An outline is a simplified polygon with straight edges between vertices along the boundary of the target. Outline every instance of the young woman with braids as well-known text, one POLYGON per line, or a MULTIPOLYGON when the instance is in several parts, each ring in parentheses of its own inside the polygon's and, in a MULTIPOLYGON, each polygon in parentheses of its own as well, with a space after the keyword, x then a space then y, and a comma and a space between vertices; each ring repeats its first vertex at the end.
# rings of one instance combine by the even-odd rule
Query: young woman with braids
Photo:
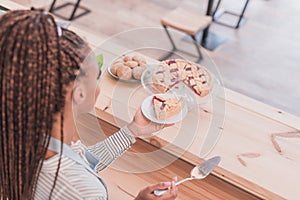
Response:
MULTIPOLYGON (((107 191, 105 185, 95 172, 101 170, 128 149, 135 141, 135 137, 157 131, 163 127, 148 121, 139 110, 131 123, 113 135, 101 142, 89 147, 84 146, 80 141, 73 141, 76 131, 74 122, 78 114, 91 110, 95 102, 95 93, 99 94, 97 83, 100 72, 94 57, 85 58, 91 51, 87 44, 73 32, 57 27, 52 16, 40 10, 21 10, 8 12, 0 18, 0 125, 0 199, 6 200, 33 199, 107 199, 107 191)), ((176 199, 177 189, 173 182, 162 183, 148 187, 140 191, 135 200, 168 199, 176 199), (163 189, 171 185, 171 190, 157 198, 152 192, 156 189, 163 189)))

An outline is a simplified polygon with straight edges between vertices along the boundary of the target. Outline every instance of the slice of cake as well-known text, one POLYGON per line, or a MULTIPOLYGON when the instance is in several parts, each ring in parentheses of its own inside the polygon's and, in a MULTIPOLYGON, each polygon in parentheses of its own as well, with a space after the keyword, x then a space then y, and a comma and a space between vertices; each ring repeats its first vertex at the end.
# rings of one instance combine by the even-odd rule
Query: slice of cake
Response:
POLYGON ((155 95, 153 98, 153 102, 155 115, 158 120, 165 120, 177 115, 178 114, 180 113, 184 106, 184 98, 182 97, 178 98, 174 97, 166 98, 159 95, 155 95))

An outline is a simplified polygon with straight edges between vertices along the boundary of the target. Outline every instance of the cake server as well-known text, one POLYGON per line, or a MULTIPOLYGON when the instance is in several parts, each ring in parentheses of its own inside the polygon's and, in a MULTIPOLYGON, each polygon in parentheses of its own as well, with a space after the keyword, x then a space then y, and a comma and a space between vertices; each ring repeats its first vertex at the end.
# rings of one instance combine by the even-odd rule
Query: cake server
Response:
MULTIPOLYGON (((194 167, 190 173, 191 175, 191 177, 189 177, 175 183, 176 186, 186 181, 192 180, 195 179, 203 179, 208 176, 211 172, 213 170, 217 167, 221 159, 219 156, 214 156, 216 157, 211 158, 200 164, 194 167)), ((159 196, 163 194, 171 188, 169 187, 168 189, 164 190, 155 190, 154 193, 157 196, 159 196)))

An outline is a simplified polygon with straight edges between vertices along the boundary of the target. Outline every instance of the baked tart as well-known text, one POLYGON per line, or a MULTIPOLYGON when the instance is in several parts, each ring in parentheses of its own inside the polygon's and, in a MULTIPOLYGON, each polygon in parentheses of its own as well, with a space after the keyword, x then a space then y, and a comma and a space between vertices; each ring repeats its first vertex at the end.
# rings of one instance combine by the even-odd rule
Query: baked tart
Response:
POLYGON ((169 98, 163 97, 159 95, 154 95, 152 100, 154 107, 154 111, 155 115, 158 120, 165 120, 173 117, 180 113, 184 107, 185 102, 183 97, 178 98, 174 97, 169 98))
POLYGON ((159 66, 155 68, 152 77, 153 84, 156 89, 161 93, 165 93, 172 89, 172 88, 177 87, 179 83, 183 83, 193 90, 195 94, 199 95, 200 97, 204 97, 210 93, 212 86, 212 78, 210 73, 207 69, 200 65, 189 61, 178 59, 172 60, 167 60, 160 62, 159 66))

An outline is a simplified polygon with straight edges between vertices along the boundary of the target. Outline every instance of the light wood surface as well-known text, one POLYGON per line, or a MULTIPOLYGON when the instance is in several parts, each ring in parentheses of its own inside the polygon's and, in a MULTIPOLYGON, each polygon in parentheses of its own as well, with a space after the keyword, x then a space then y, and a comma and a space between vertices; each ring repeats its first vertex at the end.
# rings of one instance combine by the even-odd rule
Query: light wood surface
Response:
MULTIPOLYGON (((300 166, 298 160, 300 155, 299 146, 299 139, 297 135, 299 131, 299 118, 290 114, 278 112, 278 109, 263 104, 252 99, 227 89, 225 89, 225 96, 218 96, 216 101, 224 101, 226 110, 224 116, 222 116, 222 110, 215 110, 209 103, 200 106, 195 111, 188 114, 187 119, 173 127, 167 129, 157 135, 161 139, 178 147, 183 148, 195 156, 203 155, 207 156, 220 155, 222 158, 221 167, 241 177, 234 180, 234 183, 255 194, 262 193, 268 199, 272 199, 266 192, 258 191, 253 184, 261 187, 280 195, 285 198, 292 199, 299 195, 296 188, 300 184, 298 167, 300 166), (218 143, 212 151, 207 150, 203 153, 204 144, 206 137, 214 116, 224 117, 224 123, 221 123, 219 137, 218 143), (190 122, 198 120, 196 127, 191 131, 197 133, 191 145, 187 150, 181 143, 176 144, 176 137, 180 137, 181 134, 189 133, 194 125, 190 122), (291 132, 295 133, 295 137, 275 137, 282 149, 279 153, 270 137, 277 133, 286 133, 291 132), (289 169, 284 176, 280 173, 283 169, 289 169), (290 184, 284 186, 281 183, 282 179, 290 184)), ((141 104, 144 98, 150 95, 138 84, 131 84, 119 82, 112 78, 107 73, 103 73, 102 82, 105 83, 102 87, 102 92, 95 106, 101 110, 105 109, 105 113, 97 113, 98 116, 119 127, 130 121, 135 111, 141 104)), ((127 49, 121 47, 104 55, 107 59, 115 57, 123 51, 127 49)), ((190 156, 181 155, 184 159, 196 164, 190 156)), ((160 147, 166 147, 156 139, 154 144, 160 147)), ((167 149, 174 154, 179 152, 173 149, 167 149)), ((109 52, 110 48, 105 50, 109 52)))
MULTIPOLYGON (((103 53, 105 58, 103 70, 105 71, 101 79, 102 85, 101 84, 102 91, 96 104, 97 111, 96 115, 100 118, 119 127, 123 126, 130 121, 136 110, 141 104, 143 99, 149 95, 143 89, 140 84, 130 84, 117 81, 108 74, 105 69, 113 60, 128 50, 128 49, 120 45, 108 42, 102 49, 97 49, 98 53, 103 53), (105 112, 98 111, 105 110, 105 112)), ((273 179, 260 180, 258 181, 247 176, 252 169, 241 164, 237 158, 238 154, 249 153, 253 153, 250 148, 244 150, 245 144, 241 143, 235 149, 228 148, 229 151, 210 153, 210 155, 221 155, 225 160, 226 165, 221 164, 222 168, 232 172, 225 176, 222 172, 220 176, 246 190, 263 198, 272 199, 281 198, 271 193, 273 192, 284 196, 290 191, 285 187, 281 188, 278 193, 277 188, 272 187, 273 179), (263 189, 267 186, 269 190, 263 189), (236 168, 240 170, 236 173, 236 168), (235 163, 234 165, 227 163, 235 163)), ((279 118, 275 121, 270 119, 275 111, 278 115, 277 109, 267 106, 254 100, 226 89, 226 97, 229 96, 230 101, 226 102, 226 111, 229 104, 234 112, 235 109, 239 112, 233 114, 232 122, 240 123, 240 127, 246 126, 242 130, 243 135, 235 128, 235 124, 229 126, 219 127, 223 130, 221 140, 227 131, 238 134, 238 137, 245 138, 248 145, 252 142, 247 140, 247 134, 253 134, 251 125, 247 124, 247 119, 243 120, 245 116, 250 115, 250 118, 256 118, 258 115, 257 121, 263 120, 267 120, 266 124, 271 127, 271 130, 276 128, 272 127, 273 123, 277 125, 279 118), (271 125, 267 122, 271 120, 271 125), (241 123, 235 120, 241 120, 241 123), (250 130, 245 132, 246 128, 250 130)), ((194 142, 189 149, 190 154, 184 154, 183 158, 195 165, 199 162, 198 156, 200 152, 202 143, 206 134, 199 134, 194 142)), ((147 141, 159 147, 163 147, 174 139, 174 133, 180 133, 178 129, 181 125, 176 126, 160 134, 158 138, 147 141)), ((207 128, 210 124, 210 119, 213 114, 210 110, 210 106, 204 105, 198 108, 202 121, 198 132, 203 133, 207 132, 207 128)), ((287 114, 284 118, 293 125, 297 123, 298 118, 292 115, 287 114)), ((255 169, 263 178, 262 174, 267 172, 268 177, 273 178, 273 174, 266 168, 259 170, 255 169)), ((269 148, 274 151, 274 156, 277 153, 269 143, 269 140, 265 140, 262 145, 266 145, 269 148)), ((181 151, 175 148, 166 149, 174 154, 181 153, 181 151)), ((117 162, 118 165, 127 167, 128 163, 117 162)), ((256 133, 253 137, 259 141, 261 136, 256 133)), ((282 124, 284 130, 295 130, 282 124)), ((229 143, 220 148, 225 148, 233 146, 229 143)), ((262 122, 259 131, 266 128, 262 122)), ((272 158, 268 157, 267 162, 273 163, 272 158)), ((153 59, 146 57, 148 61, 154 63, 153 59)), ((219 100, 224 101, 224 96, 219 100)), ((144 162, 152 163, 145 159, 144 162)), ((270 133, 264 133, 265 137, 270 133)), ((280 181, 280 175, 276 178, 280 181)), ((234 138, 235 134, 229 137, 234 138)), ((230 116, 231 112, 226 112, 230 116)), ((139 165, 135 168, 139 169, 139 165)))
MULTIPOLYGON (((297 135, 299 131, 299 117, 287 113, 225 88, 225 96, 219 96, 217 101, 221 101, 225 102, 225 116, 223 116, 222 110, 214 110, 211 104, 199 106, 197 110, 189 114, 183 123, 178 124, 174 127, 168 129, 157 135, 159 139, 148 141, 159 147, 164 147, 170 142, 174 144, 174 138, 179 135, 190 131, 190 125, 187 121, 193 121, 198 120, 196 131, 197 134, 188 149, 189 155, 181 155, 184 159, 189 161, 195 165, 199 160, 191 158, 194 156, 205 155, 201 151, 203 147, 203 142, 210 126, 212 117, 217 116, 224 117, 225 120, 223 125, 215 128, 220 128, 219 140, 213 151, 205 156, 222 155, 221 167, 227 171, 233 173, 227 177, 229 181, 254 194, 259 194, 268 199, 275 199, 271 196, 268 196, 268 190, 280 195, 285 198, 294 199, 298 196, 297 187, 300 183, 299 176, 293 176, 293 174, 298 174, 299 163, 298 159, 300 155, 299 148, 299 138, 295 137, 293 138, 275 137, 284 152, 278 152, 270 137, 274 134, 278 133, 295 132, 297 135), (283 175, 279 173, 283 169, 289 169, 287 174, 283 175), (281 185, 282 181, 290 183, 285 186, 281 185), (232 178, 232 174, 239 175, 237 177, 232 178)), ((119 127, 123 126, 130 121, 136 110, 141 104, 144 98, 149 95, 140 84, 130 84, 117 81, 106 72, 102 75, 102 91, 95 107, 106 112, 97 112, 97 116, 106 121, 119 127)), ((128 51, 128 49, 115 43, 108 42, 97 50, 98 53, 103 53, 105 58, 103 70, 110 64, 112 60, 128 51)), ((179 150, 170 148, 166 149, 176 155, 183 152, 179 150)), ((186 149, 186 146, 181 146, 175 143, 176 146, 186 149)), ((153 59, 147 57, 148 61, 152 63, 153 59)))
MULTIPOLYGON (((300 183, 298 178, 300 174, 297 169, 299 165, 298 159, 299 155, 299 139, 295 138, 277 138, 281 146, 285 149, 283 154, 277 152, 271 140, 271 135, 275 133, 286 132, 298 132, 300 122, 298 117, 282 111, 225 88, 225 95, 218 98, 221 102, 225 100, 226 112, 224 126, 218 127, 222 130, 218 143, 212 152, 207 156, 217 155, 221 155, 223 159, 221 167, 240 177, 233 178, 229 175, 228 180, 255 194, 264 194, 266 199, 272 199, 263 188, 260 192, 255 185, 266 189, 289 199, 293 199, 299 195, 296 188, 300 183), (282 169, 289 169, 289 175, 282 176, 279 172, 282 169), (282 187, 281 181, 283 180, 291 184, 282 187), (253 158, 251 155, 259 155, 253 158)), ((97 116, 119 127, 124 125, 131 120, 135 111, 141 104, 143 99, 148 95, 139 84, 130 84, 117 81, 104 72, 102 79, 102 92, 95 106, 101 110, 105 109, 105 112, 97 112, 97 116)), ((218 115, 218 112, 212 112, 211 105, 203 105, 198 108, 197 113, 188 115, 193 119, 200 119, 198 129, 194 130, 199 133, 188 150, 191 154, 183 158, 197 165, 197 160, 192 160, 191 155, 197 156, 201 155, 201 148, 211 121, 212 115, 218 115), (199 114, 201 118, 194 118, 192 117, 199 114)), ((112 60, 129 50, 118 44, 106 42, 108 43, 98 49, 98 53, 103 53, 105 58, 104 69, 109 65, 112 60)), ((174 142, 174 135, 190 130, 189 124, 179 124, 158 135, 163 141, 174 142)), ((164 147, 160 142, 153 140, 157 146, 164 147)), ((179 151, 172 149, 167 149, 175 154, 179 151)))
MULTIPOLYGON (((281 141, 281 145, 286 148, 284 155, 280 155, 276 150, 272 144, 270 137, 272 133, 298 131, 296 129, 268 118, 244 108, 231 103, 226 103, 226 115, 221 138, 209 156, 216 155, 221 155, 222 159, 221 167, 233 173, 243 177, 249 181, 292 200, 297 190, 296 188, 299 183, 299 175, 297 159, 299 156, 299 145, 297 138, 292 138, 281 141), (238 159, 242 154, 255 153, 260 155, 256 158, 252 158, 242 157, 246 164, 241 163, 238 159), (288 175, 281 176, 281 169, 288 169, 288 175), (280 183, 283 179, 286 182, 291 183, 284 186, 280 183)), ((99 105, 105 106, 100 108, 109 107, 105 113, 97 113, 99 117, 119 126, 124 125, 118 117, 122 117, 120 112, 117 118, 108 114, 112 108, 110 102, 104 102, 110 98, 108 96, 98 98, 105 101, 100 100, 99 105)), ((199 137, 188 150, 194 155, 199 155, 200 146, 203 138, 199 137)), ((169 130, 159 135, 159 137, 170 142, 174 133, 178 132, 178 130, 169 130)), ((246 183, 245 188, 255 193, 257 190, 252 184, 246 183)), ((190 154, 183 159, 190 160, 194 164, 198 163, 192 159, 190 154)), ((156 146, 164 147, 163 143, 152 140, 156 146)), ((238 184, 244 185, 243 180, 233 180, 238 184)), ((211 113, 206 113, 202 112, 202 115, 211 115, 211 113)), ((115 109, 125 106, 120 104, 115 109)), ((125 115, 124 121, 130 119, 125 115)), ((133 109, 130 114, 133 115, 133 109)), ((201 118, 202 121, 207 118, 201 118)), ((171 150, 174 154, 176 151, 171 150)))
POLYGON ((22 9, 26 9, 29 7, 24 5, 24 4, 17 3, 14 1, 6 0, 2 0, 0 5, 6 6, 4 7, 10 10, 22 9))
MULTIPOLYGON (((111 199, 122 199, 127 200, 131 199, 138 194, 139 190, 147 186, 160 182, 171 180, 172 177, 176 176, 180 179, 190 176, 189 171, 195 166, 181 159, 176 159, 176 161, 162 169, 153 172, 133 174, 118 170, 113 166, 100 173, 101 176, 105 181, 109 189, 109 194, 111 199)), ((239 199, 247 200, 250 199, 262 199, 256 196, 245 191, 241 188, 239 188, 223 179, 227 172, 220 168, 211 175, 210 175, 205 179, 200 181, 196 180, 184 183, 179 187, 178 198, 183 200, 190 199, 225 199, 223 200, 232 199, 230 200, 239 199), (221 171, 222 176, 218 175, 221 171)), ((99 132, 95 132, 97 122, 93 120, 93 116, 86 115, 80 121, 79 125, 83 131, 88 135, 92 135, 94 136, 93 140, 87 141, 87 144, 92 144, 96 140, 101 140, 99 132), (92 121, 95 123, 90 123, 92 121), (87 122, 89 122, 87 127, 87 122)), ((137 141, 130 150, 130 152, 142 153, 151 152, 158 148, 142 140, 138 139, 137 141)), ((119 129, 100 119, 99 123, 106 135, 108 136, 119 129)), ((281 199, 280 197, 272 193, 269 193, 269 199, 281 199)), ((145 165, 145 163, 137 161, 136 165, 145 165)), ((252 185, 259 191, 262 189, 254 185, 252 185)))

